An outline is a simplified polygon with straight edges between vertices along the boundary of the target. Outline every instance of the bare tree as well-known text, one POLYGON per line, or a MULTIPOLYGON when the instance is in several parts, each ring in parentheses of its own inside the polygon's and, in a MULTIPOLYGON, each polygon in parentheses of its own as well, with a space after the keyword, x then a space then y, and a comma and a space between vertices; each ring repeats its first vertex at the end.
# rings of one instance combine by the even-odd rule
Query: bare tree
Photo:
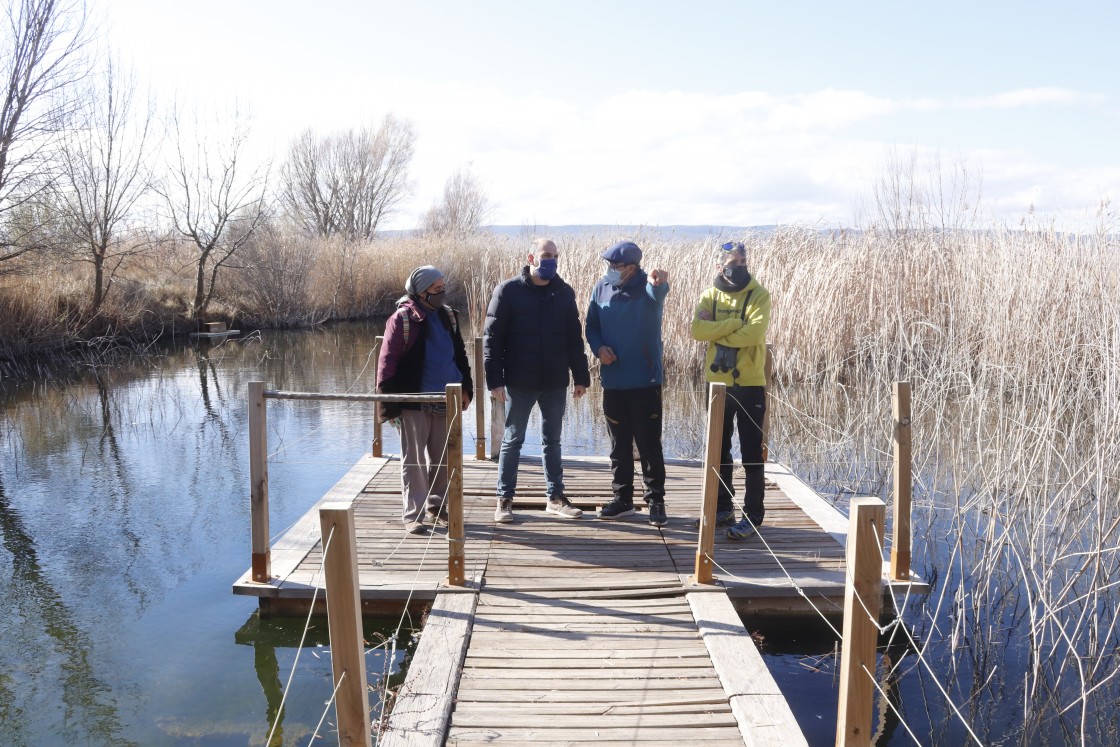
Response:
POLYGON ((281 173, 280 198, 286 213, 294 222, 308 232, 326 237, 338 236, 347 239, 371 239, 382 221, 393 212, 411 189, 406 175, 414 152, 415 132, 410 122, 398 120, 390 114, 385 117, 379 129, 346 130, 319 137, 310 128, 294 140, 281 173))
POLYGON ((881 172, 871 187, 871 203, 869 211, 872 225, 892 236, 904 236, 914 231, 932 229, 944 233, 957 229, 966 229, 975 226, 980 211, 982 172, 971 168, 963 158, 946 167, 938 153, 923 156, 916 148, 903 153, 897 147, 886 151, 885 161, 881 172))
POLYGON ((234 112, 232 126, 223 127, 224 135, 203 135, 196 126, 190 134, 185 129, 181 114, 177 110, 171 117, 175 153, 168 166, 167 182, 157 189, 168 212, 168 219, 176 232, 190 241, 195 249, 195 293, 190 313, 192 318, 200 321, 214 295, 219 271, 230 263, 237 251, 247 244, 266 219, 267 167, 247 168, 244 162, 249 130, 242 116, 234 112))
POLYGON ((421 230, 446 235, 467 235, 478 232, 493 212, 494 207, 490 202, 481 184, 471 171, 469 165, 458 169, 448 180, 445 185, 443 201, 432 206, 424 215, 421 222, 421 230))
POLYGON ((125 236, 129 219, 150 185, 149 152, 153 113, 152 100, 137 100, 135 82, 131 72, 121 72, 110 55, 98 88, 84 100, 79 120, 63 138, 58 158, 60 173, 51 197, 77 258, 92 265, 94 272, 91 314, 96 314, 112 285, 115 274, 127 256, 143 251, 149 242, 125 236))
POLYGON ((46 165, 58 134, 64 129, 78 97, 65 95, 89 70, 83 53, 89 36, 85 3, 81 0, 16 0, 6 4, 5 25, 0 43, 0 78, 5 89, 0 102, 0 220, 5 225, 0 240, 0 261, 11 259, 34 247, 34 242, 26 242, 28 226, 8 219, 14 211, 18 213, 50 184, 52 173, 46 165))

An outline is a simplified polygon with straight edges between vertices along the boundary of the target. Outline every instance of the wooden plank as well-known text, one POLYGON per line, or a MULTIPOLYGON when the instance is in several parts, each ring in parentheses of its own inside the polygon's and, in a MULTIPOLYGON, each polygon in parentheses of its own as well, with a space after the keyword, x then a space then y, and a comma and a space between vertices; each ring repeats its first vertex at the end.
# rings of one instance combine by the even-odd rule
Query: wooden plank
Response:
MULTIPOLYGON (((569 690, 589 693, 588 697, 604 697, 600 695, 589 695, 593 691, 607 692, 616 691, 630 692, 636 688, 633 680, 587 679, 577 677, 551 677, 544 682, 539 678, 466 678, 460 681, 460 692, 472 693, 479 690, 522 690, 535 693, 569 690)), ((714 673, 707 677, 654 679, 643 681, 642 687, 645 691, 664 690, 676 691, 709 689, 720 686, 718 677, 714 673)))
POLYGON ((511 728, 537 728, 551 730, 588 728, 589 723, 597 732, 605 729, 673 727, 690 726, 697 729, 736 726, 736 719, 729 713, 691 711, 684 717, 679 713, 651 713, 646 709, 641 709, 639 713, 622 714, 614 713, 600 713, 590 717, 586 714, 554 713, 548 715, 547 724, 543 724, 540 714, 492 708, 487 710, 462 713, 457 710, 453 724, 456 730, 470 727, 503 730, 511 728))
POLYGON ((381 747, 409 746, 414 747, 443 745, 457 688, 457 678, 468 644, 475 606, 478 598, 476 594, 440 594, 429 612, 423 633, 409 667, 409 673, 396 698, 387 730, 378 742, 381 747))
POLYGON ((545 727, 486 729, 481 730, 472 727, 452 728, 446 744, 453 745, 482 741, 488 742, 509 741, 526 744, 547 740, 599 743, 611 740, 624 740, 629 744, 644 743, 651 740, 706 743, 715 740, 737 740, 738 745, 742 743, 738 730, 734 727, 693 728, 683 725, 677 728, 667 727, 641 727, 597 728, 593 726, 582 728, 564 728, 552 729, 545 727), (480 731, 486 735, 480 739, 480 731))
POLYGON ((716 672, 728 696, 744 741, 748 744, 807 745, 805 738, 786 702, 757 649, 727 597, 710 594, 688 594, 687 599, 694 613, 697 625, 710 654, 716 672), (755 702, 766 705, 765 718, 754 714, 751 707, 755 702), (781 736, 776 742, 773 736, 781 736))
MULTIPOLYGON (((546 707, 550 704, 602 706, 595 697, 581 690, 540 690, 528 691, 523 689, 477 688, 468 690, 460 688, 456 709, 463 705, 477 705, 481 707, 494 707, 494 703, 530 708, 535 706, 546 707)), ((714 687, 676 690, 669 689, 627 690, 612 692, 609 699, 611 707, 640 707, 648 705, 655 707, 676 704, 717 704, 727 702, 727 697, 717 681, 714 687)))
MULTIPOLYGON (((541 716, 579 716, 587 722, 588 717, 595 717, 615 715, 713 713, 713 706, 720 709, 727 708, 727 697, 721 691, 711 698, 695 698, 688 702, 662 702, 652 699, 639 703, 603 703, 583 700, 568 702, 505 702, 499 710, 520 714, 529 713, 536 715, 539 724, 541 716)), ((455 707, 456 725, 463 725, 459 718, 466 714, 485 714, 496 710, 493 701, 466 701, 459 699, 455 707)))

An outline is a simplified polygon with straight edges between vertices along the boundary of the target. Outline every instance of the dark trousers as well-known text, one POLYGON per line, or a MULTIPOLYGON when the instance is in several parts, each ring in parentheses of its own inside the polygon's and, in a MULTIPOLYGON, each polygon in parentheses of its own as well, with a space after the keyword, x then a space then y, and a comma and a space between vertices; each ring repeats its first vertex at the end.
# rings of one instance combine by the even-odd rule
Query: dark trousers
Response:
POLYGON ((603 394, 603 407, 611 442, 612 489, 615 497, 632 502, 634 489, 633 445, 636 444, 640 458, 646 501, 665 500, 665 467, 661 441, 662 427, 662 403, 660 386, 636 389, 604 389, 603 394))
POLYGON ((764 499, 765 485, 762 452, 763 441, 762 424, 766 408, 766 388, 759 386, 733 386, 727 387, 722 437, 720 468, 720 483, 717 498, 717 511, 732 510, 735 491, 733 483, 732 432, 737 425, 745 478, 744 510, 746 515, 755 526, 761 525, 764 517, 764 499))

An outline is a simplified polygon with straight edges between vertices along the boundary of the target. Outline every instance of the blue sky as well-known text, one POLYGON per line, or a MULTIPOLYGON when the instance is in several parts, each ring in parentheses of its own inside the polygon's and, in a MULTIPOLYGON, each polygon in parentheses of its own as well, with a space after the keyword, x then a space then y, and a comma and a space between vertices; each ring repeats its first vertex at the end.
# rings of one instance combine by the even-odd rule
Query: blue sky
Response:
POLYGON ((1068 228, 1090 227, 1103 197, 1120 204, 1120 54, 1116 41, 1120 3, 984 3, 566 2, 297 2, 285 0, 101 0, 109 41, 151 82, 160 98, 228 110, 235 100, 252 111, 257 153, 281 160, 291 137, 308 126, 321 132, 379 122, 387 111, 413 122, 419 135, 412 173, 416 189, 390 227, 411 228, 456 168, 469 164, 496 205, 493 221, 502 224, 642 223, 652 225, 805 223, 850 226, 867 216, 861 210, 891 151, 917 155, 920 172, 963 164, 978 175, 985 223, 1017 225, 1032 204, 1037 216, 1068 228))

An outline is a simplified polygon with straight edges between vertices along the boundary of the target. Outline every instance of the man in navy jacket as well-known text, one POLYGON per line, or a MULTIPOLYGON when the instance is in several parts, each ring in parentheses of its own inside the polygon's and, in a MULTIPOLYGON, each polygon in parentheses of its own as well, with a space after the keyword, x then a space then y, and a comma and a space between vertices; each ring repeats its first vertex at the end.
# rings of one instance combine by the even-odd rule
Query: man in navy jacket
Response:
POLYGON ((635 513, 633 501, 633 444, 637 445, 641 464, 650 524, 662 527, 667 521, 665 506, 665 468, 661 441, 662 421, 661 387, 663 382, 661 329, 664 301, 669 291, 669 272, 656 269, 647 274, 640 266, 642 251, 633 241, 622 241, 600 254, 608 263, 606 274, 594 287, 586 318, 586 336, 591 349, 599 359, 604 411, 611 440, 612 487, 614 499, 600 509, 599 518, 614 519, 635 513))
POLYGON ((524 442, 529 417, 534 405, 540 408, 542 424, 543 462, 547 495, 546 512, 565 518, 578 519, 583 514, 564 494, 561 454, 561 436, 570 370, 574 398, 582 397, 591 382, 574 291, 557 273, 559 253, 555 243, 548 239, 536 239, 521 274, 496 286, 489 304, 484 332, 484 358, 487 387, 499 402, 508 402, 503 440, 500 451, 495 522, 510 523, 521 448, 524 442))

